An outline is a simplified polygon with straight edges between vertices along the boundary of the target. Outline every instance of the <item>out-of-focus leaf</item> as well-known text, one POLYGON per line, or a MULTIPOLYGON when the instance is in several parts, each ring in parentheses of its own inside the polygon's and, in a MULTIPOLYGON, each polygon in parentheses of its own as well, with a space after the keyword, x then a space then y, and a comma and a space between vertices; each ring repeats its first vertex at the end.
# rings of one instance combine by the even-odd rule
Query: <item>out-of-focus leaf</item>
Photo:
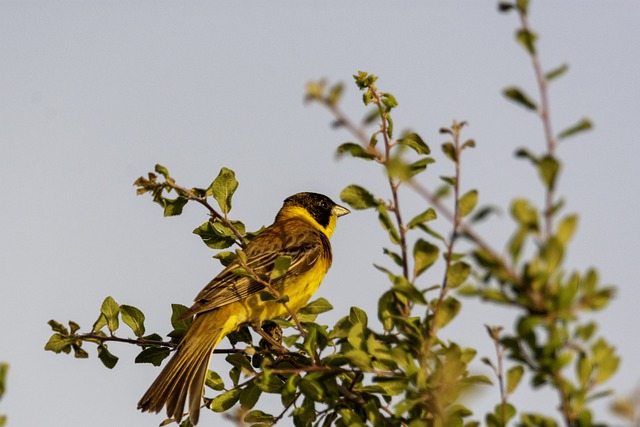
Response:
POLYGON ((417 216, 416 216, 407 224, 407 228, 412 229, 416 227, 419 224, 430 221, 437 218, 437 214, 433 208, 429 208, 417 216))
POLYGON ((358 144, 352 142, 348 142, 341 145, 337 148, 337 155, 343 155, 346 153, 350 154, 353 157, 361 158, 367 160, 372 160, 376 158, 375 154, 368 151, 362 146, 358 144))
POLYGON ((534 55, 536 52, 535 44, 537 40, 537 35, 533 32, 529 30, 521 29, 516 32, 516 39, 521 46, 531 55, 534 55))
POLYGON ((560 162, 553 157, 549 155, 544 155, 540 160, 538 164, 538 170, 541 178, 547 189, 552 189, 554 188, 557 176, 560 170, 560 162))
POLYGON ((508 370, 506 375, 507 379, 507 394, 511 394, 517 387, 520 382, 524 372, 524 368, 520 365, 517 365, 512 367, 508 370))
POLYGON ((588 118, 582 118, 579 122, 572 126, 564 130, 558 134, 558 139, 561 140, 576 135, 576 134, 590 130, 593 128, 593 124, 588 118))
POLYGON ((412 148, 417 154, 422 155, 426 155, 430 154, 430 150, 428 146, 421 137, 416 133, 412 132, 407 134, 400 138, 397 142, 402 145, 412 148))
POLYGON ((545 74, 545 78, 547 81, 551 81, 561 76, 567 72, 569 68, 568 64, 565 63, 552 70, 551 70, 545 74))
POLYGON ((418 239, 415 244, 413 249, 414 261, 414 274, 416 277, 423 273, 428 268, 437 260, 439 253, 439 248, 436 246, 422 239, 418 239))
POLYGON ((456 262, 451 265, 448 270, 446 275, 447 279, 447 287, 451 288, 455 288, 462 284, 467 278, 470 274, 471 268, 469 265, 464 262, 456 262))
POLYGON ((537 110, 538 107, 534 101, 520 89, 516 87, 510 87, 503 90, 503 95, 512 101, 522 106, 527 109, 532 110, 537 110))
POLYGON ((569 215, 564 218, 559 222, 557 232, 557 239, 561 244, 566 245, 572 237, 577 226, 578 216, 574 214, 575 215, 569 215))
POLYGON ((457 154, 454 146, 453 143, 449 142, 444 142, 441 147, 443 152, 448 158, 454 162, 457 162, 457 154))
POLYGON ((472 212, 476 205, 478 200, 478 194, 477 190, 471 190, 466 193, 460 198, 459 203, 459 216, 464 217, 472 212))
POLYGON ((354 209, 365 209, 378 206, 379 202, 375 198, 369 191, 362 187, 357 185, 351 185, 343 189, 340 195, 341 200, 354 209))

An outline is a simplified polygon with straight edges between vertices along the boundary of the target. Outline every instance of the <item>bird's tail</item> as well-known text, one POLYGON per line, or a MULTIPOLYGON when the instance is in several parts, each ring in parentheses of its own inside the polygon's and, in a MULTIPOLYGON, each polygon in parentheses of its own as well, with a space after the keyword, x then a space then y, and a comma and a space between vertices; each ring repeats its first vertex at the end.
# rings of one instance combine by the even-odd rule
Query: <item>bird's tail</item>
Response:
POLYGON ((234 330, 237 325, 235 316, 230 316, 224 308, 201 314, 196 317, 187 330, 174 355, 138 403, 138 408, 144 412, 160 412, 165 405, 168 417, 173 418, 179 423, 182 419, 185 403, 188 397, 188 411, 191 424, 195 425, 198 421, 204 385, 212 352, 226 334, 234 330))

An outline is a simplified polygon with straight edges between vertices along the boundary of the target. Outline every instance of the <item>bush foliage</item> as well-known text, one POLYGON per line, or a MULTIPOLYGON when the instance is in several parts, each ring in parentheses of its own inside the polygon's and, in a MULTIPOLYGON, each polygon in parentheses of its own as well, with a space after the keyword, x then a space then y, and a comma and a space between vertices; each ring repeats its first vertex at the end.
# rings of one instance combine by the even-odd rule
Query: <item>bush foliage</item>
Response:
MULTIPOLYGON (((564 64, 545 72, 538 59, 536 35, 529 25, 527 1, 499 2, 500 11, 518 16, 520 25, 515 38, 530 58, 539 93, 534 97, 515 86, 504 89, 504 97, 539 117, 545 136, 543 148, 520 147, 515 154, 536 170, 546 198, 540 207, 523 196, 512 201, 509 209, 514 230, 503 251, 490 247, 473 227, 477 222, 491 216, 494 208, 479 205, 479 191, 462 182, 460 173, 465 153, 477 144, 466 136, 465 122, 456 121, 440 130, 443 140, 438 154, 416 132, 395 130, 396 97, 378 88, 377 76, 360 71, 353 77, 368 111, 361 126, 339 108, 343 87, 321 81, 308 84, 306 100, 325 106, 335 118, 335 124, 351 131, 355 141, 339 145, 337 153, 382 169, 389 190, 384 194, 373 194, 361 182, 344 187, 340 199, 355 210, 365 210, 379 219, 381 231, 388 236, 388 247, 383 248, 390 266, 374 265, 388 285, 379 297, 377 314, 353 307, 334 326, 318 323, 319 315, 333 308, 326 299, 315 299, 291 319, 277 319, 266 327, 282 347, 257 340, 246 326, 227 336, 234 348, 215 350, 226 354, 227 374, 208 372, 205 405, 215 412, 229 411, 240 422, 255 426, 270 426, 289 416, 295 426, 477 426, 559 426, 597 426, 590 402, 609 393, 601 386, 615 373, 620 360, 611 344, 597 332, 597 324, 583 315, 606 307, 616 289, 601 284, 597 270, 567 271, 563 263, 578 221, 578 214, 565 212, 564 201, 556 196, 562 164, 557 154, 558 143, 592 127, 585 118, 557 133, 551 128, 548 112, 547 86, 569 69, 564 64), (478 358, 495 372, 494 378, 470 374, 470 364, 478 359, 476 350, 442 338, 442 332, 462 309, 461 298, 473 298, 510 307, 517 313, 514 326, 487 326, 488 339, 495 343, 495 356, 478 358), (524 376, 531 379, 531 387, 549 386, 558 398, 558 413, 532 413, 509 402, 524 376), (484 414, 475 414, 461 402, 461 394, 472 387, 492 385, 499 389, 500 400, 484 414), (435 160, 449 162, 451 173, 434 185, 425 175, 435 160), (424 210, 411 213, 401 209, 401 197, 421 199, 424 210), (269 393, 279 396, 281 407, 260 407, 260 398, 269 393), (438 284, 431 273, 434 265, 441 265, 445 272, 438 284), (447 233, 436 232, 446 224, 447 233)), ((45 349, 86 359, 85 343, 97 344, 97 357, 110 369, 119 361, 108 346, 117 341, 141 347, 135 362, 159 365, 177 344, 191 320, 177 320, 187 307, 172 304, 170 338, 164 342, 162 334, 146 332, 143 311, 107 296, 89 333, 81 333, 77 323, 48 322, 54 332, 45 349), (120 337, 123 323, 136 335, 134 339, 120 337)), ((229 248, 241 249, 260 231, 248 232, 242 222, 231 218, 233 195, 239 185, 232 170, 224 168, 208 187, 188 188, 178 184, 166 168, 157 164, 154 171, 136 181, 138 194, 149 194, 168 216, 180 215, 187 203, 201 204, 209 218, 194 231, 209 248, 219 251, 215 256, 224 266, 239 253, 229 248)))

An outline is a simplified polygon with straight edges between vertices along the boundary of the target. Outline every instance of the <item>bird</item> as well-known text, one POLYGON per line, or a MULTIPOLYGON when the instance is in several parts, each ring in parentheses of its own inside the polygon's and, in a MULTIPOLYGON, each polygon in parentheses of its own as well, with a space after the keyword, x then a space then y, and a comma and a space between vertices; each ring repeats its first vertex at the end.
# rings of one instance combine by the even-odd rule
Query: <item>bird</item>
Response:
POLYGON ((175 353, 138 403, 138 408, 143 412, 159 412, 166 406, 167 416, 180 424, 186 403, 191 424, 197 424, 204 391, 204 384, 213 351, 225 336, 243 325, 258 325, 267 320, 289 316, 288 307, 293 313, 303 307, 319 287, 332 262, 332 252, 329 240, 335 230, 337 218, 350 213, 348 209, 335 203, 327 196, 311 192, 301 192, 286 198, 272 225, 262 230, 243 250, 247 260, 241 260, 237 257, 202 289, 195 299, 193 306, 184 313, 183 318, 195 316, 176 348, 175 353), (270 281, 270 276, 276 260, 283 256, 291 257, 290 265, 284 274, 270 281), (279 300, 263 299, 260 294, 267 290, 263 282, 268 282, 281 297, 287 296, 286 306, 279 300), (247 267, 261 280, 247 274, 239 274, 237 269, 247 267))

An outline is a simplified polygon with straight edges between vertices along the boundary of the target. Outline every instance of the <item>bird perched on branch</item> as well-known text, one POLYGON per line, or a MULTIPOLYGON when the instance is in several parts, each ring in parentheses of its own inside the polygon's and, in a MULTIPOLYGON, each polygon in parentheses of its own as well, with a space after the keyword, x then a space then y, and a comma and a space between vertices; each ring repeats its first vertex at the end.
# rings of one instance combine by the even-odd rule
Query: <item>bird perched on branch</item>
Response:
POLYGON ((163 370, 138 403, 138 408, 143 411, 160 412, 166 405, 167 415, 179 423, 183 416, 184 407, 187 402, 190 422, 194 425, 198 422, 205 380, 212 352, 224 337, 242 325, 258 325, 266 320, 287 316, 303 307, 318 288, 332 262, 332 253, 329 240, 335 228, 337 217, 348 214, 349 210, 335 203, 329 197, 315 193, 298 193, 287 198, 276 216, 274 223, 257 235, 245 248, 246 261, 237 258, 210 282, 197 296, 194 304, 184 316, 196 316, 186 331, 173 356, 163 370), (289 267, 283 275, 271 280, 271 274, 276 260, 282 256, 291 257, 289 267), (288 302, 270 300, 264 301, 259 294, 270 290, 288 302), (240 268, 251 274, 237 274, 240 268))

